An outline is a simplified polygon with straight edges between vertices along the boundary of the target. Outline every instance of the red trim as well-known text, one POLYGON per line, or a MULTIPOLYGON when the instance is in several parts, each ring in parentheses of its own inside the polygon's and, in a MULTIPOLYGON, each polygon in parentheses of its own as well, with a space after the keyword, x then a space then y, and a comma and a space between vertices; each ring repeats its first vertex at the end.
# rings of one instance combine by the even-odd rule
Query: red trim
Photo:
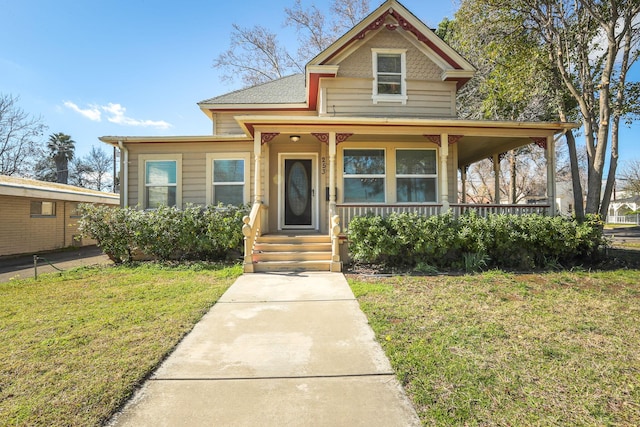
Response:
MULTIPOLYGON (((367 26, 344 44, 339 47, 326 59, 322 63, 323 65, 332 59, 345 49, 356 41, 364 39, 367 33, 374 30, 377 30, 383 26, 386 17, 390 15, 396 19, 399 25, 406 31, 410 32, 420 41, 426 45, 455 69, 463 69, 463 67, 450 57, 423 33, 415 27, 397 11, 390 8, 383 12, 379 17, 375 19, 367 26)), ((396 30, 395 26, 385 25, 390 30, 396 30)), ((461 84, 459 82, 459 87, 463 85, 466 81, 461 84)))
POLYGON ((308 96, 308 100, 309 110, 316 111, 317 107, 318 94, 319 86, 319 78, 325 77, 334 78, 336 74, 328 73, 310 73, 309 79, 308 96))
POLYGON ((471 78, 448 78, 444 80, 447 81, 453 81, 457 82, 457 88, 458 90, 467 83, 470 79, 471 78))

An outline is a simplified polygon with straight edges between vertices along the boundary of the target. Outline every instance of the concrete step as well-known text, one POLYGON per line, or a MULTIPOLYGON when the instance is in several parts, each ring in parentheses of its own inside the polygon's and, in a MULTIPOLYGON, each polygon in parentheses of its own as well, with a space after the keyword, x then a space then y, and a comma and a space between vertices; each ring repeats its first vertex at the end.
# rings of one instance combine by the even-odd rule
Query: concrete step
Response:
POLYGON ((304 252, 305 251, 287 252, 254 252, 253 257, 254 262, 284 261, 331 261, 331 251, 314 252, 310 251, 304 252))
POLYGON ((268 235, 263 235, 258 238, 258 242, 267 243, 282 243, 286 242, 303 243, 331 243, 330 236, 323 234, 266 234, 268 235))
POLYGON ((254 264, 254 272, 267 272, 290 271, 331 271, 331 261, 272 261, 270 262, 259 262, 254 264))
POLYGON ((267 252, 331 252, 331 243, 299 242, 291 243, 293 242, 281 243, 266 243, 259 239, 254 246, 254 251, 267 252))
POLYGON ((332 248, 330 236, 318 234, 301 234, 289 233, 287 234, 273 234, 260 236, 255 243, 253 257, 254 271, 264 272, 271 271, 331 271, 332 266, 331 255, 332 248))

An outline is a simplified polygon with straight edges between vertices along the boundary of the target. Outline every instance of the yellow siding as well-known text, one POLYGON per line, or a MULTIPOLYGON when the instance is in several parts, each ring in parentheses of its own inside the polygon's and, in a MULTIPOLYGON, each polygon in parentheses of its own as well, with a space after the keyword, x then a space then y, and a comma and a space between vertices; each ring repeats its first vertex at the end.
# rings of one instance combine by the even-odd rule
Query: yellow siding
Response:
POLYGON ((406 105, 401 105, 397 103, 382 103, 374 104, 372 98, 372 78, 322 79, 323 90, 325 88, 326 99, 322 103, 323 108, 322 115, 336 116, 393 117, 414 117, 418 118, 433 117, 444 118, 455 117, 455 83, 447 82, 429 82, 412 80, 407 82, 407 89, 408 99, 406 105))
POLYGON ((78 218, 72 216, 76 203, 52 199, 41 199, 24 197, 0 196, 0 256, 34 253, 66 247, 95 244, 95 240, 85 239, 79 242, 72 239, 78 234, 78 218), (31 217, 30 210, 31 201, 48 201, 56 203, 56 217, 31 217))
MULTIPOLYGON (((215 115, 214 135, 218 136, 233 135, 244 135, 245 133, 238 124, 235 119, 236 116, 241 115, 268 115, 279 114, 279 112, 271 110, 247 110, 245 111, 223 112, 217 112, 215 115)), ((289 116, 312 116, 316 115, 316 111, 286 111, 282 114, 289 116)))
MULTIPOLYGON (((139 156, 143 154, 149 156, 156 154, 182 154, 182 174, 181 178, 182 192, 182 206, 189 204, 206 205, 206 153, 253 153, 253 141, 234 141, 234 142, 162 144, 161 143, 131 144, 127 146, 129 150, 129 181, 128 185, 129 195, 129 206, 135 207, 142 204, 139 193, 139 156)), ((253 165, 250 161, 246 167, 253 169, 253 165)), ((251 180, 250 186, 253 181, 253 174, 251 180)))
POLYGON ((372 57, 372 49, 376 48, 393 49, 406 49, 406 55, 407 79, 428 80, 437 81, 441 80, 442 69, 417 48, 401 34, 395 31, 381 30, 364 44, 342 61, 339 65, 338 77, 373 78, 372 57))

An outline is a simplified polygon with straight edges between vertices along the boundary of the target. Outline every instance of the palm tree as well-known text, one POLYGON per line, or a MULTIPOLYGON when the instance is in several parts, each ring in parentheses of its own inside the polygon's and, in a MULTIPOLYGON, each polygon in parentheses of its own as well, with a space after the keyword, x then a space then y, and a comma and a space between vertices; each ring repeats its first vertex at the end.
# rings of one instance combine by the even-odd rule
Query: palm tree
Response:
POLYGON ((68 135, 60 132, 55 134, 50 134, 47 146, 50 152, 51 158, 55 161, 57 176, 57 182, 66 184, 68 181, 68 169, 69 161, 73 159, 75 147, 75 141, 68 135))

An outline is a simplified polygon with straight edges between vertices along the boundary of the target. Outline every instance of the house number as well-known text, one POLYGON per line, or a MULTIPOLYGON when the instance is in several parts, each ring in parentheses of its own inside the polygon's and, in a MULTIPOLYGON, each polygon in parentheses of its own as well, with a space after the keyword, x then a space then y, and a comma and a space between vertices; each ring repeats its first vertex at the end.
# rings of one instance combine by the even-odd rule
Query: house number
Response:
POLYGON ((322 157, 321 160, 321 174, 324 175, 326 174, 326 157, 322 157))

